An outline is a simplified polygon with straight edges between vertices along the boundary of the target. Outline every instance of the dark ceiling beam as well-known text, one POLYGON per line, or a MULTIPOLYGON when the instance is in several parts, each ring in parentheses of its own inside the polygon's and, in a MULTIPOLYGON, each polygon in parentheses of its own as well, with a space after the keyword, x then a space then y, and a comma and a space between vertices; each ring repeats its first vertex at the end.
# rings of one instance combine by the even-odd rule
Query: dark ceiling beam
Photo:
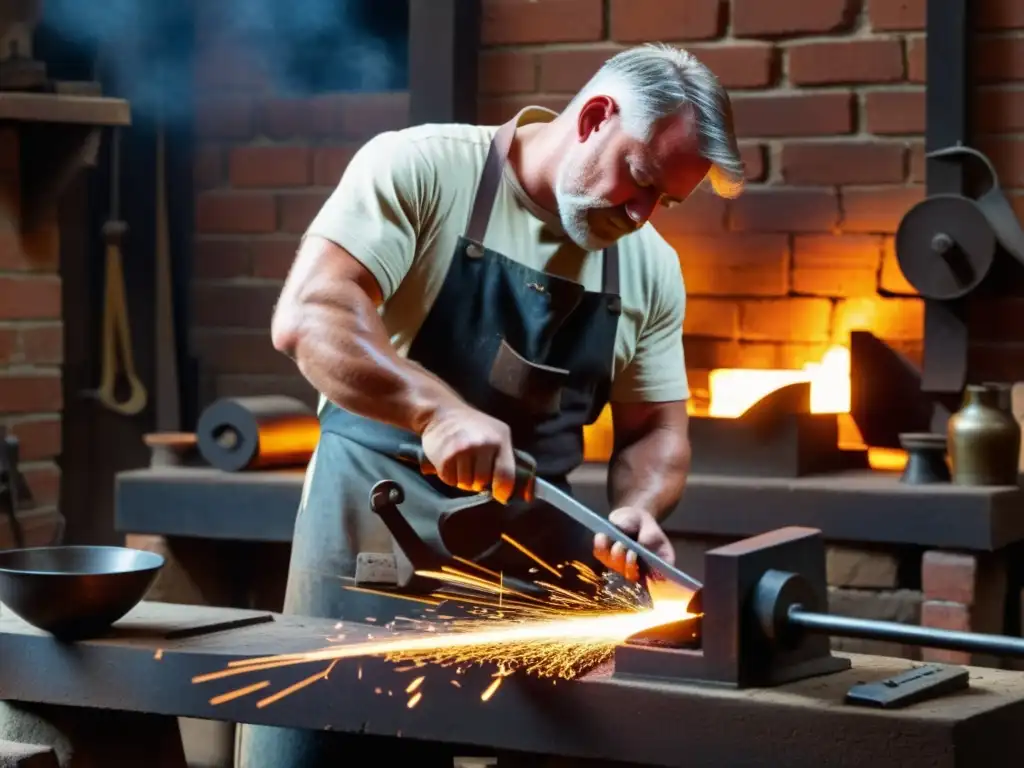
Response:
POLYGON ((480 0, 409 0, 409 58, 410 124, 463 122, 472 123, 476 120, 480 16, 480 0))

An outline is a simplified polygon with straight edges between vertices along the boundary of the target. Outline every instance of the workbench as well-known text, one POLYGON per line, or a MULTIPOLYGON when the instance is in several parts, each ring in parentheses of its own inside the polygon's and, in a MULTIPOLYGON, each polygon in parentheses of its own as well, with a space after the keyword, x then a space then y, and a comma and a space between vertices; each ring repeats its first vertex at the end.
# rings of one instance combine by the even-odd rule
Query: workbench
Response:
POLYGON ((1019 766, 1024 759, 1024 674, 971 668, 970 690, 898 710, 869 709, 842 704, 845 693, 854 683, 884 678, 913 666, 903 660, 851 655, 851 670, 769 689, 737 690, 666 682, 617 679, 609 665, 572 682, 513 677, 506 680, 486 703, 480 695, 491 679, 489 669, 472 670, 459 677, 461 688, 450 685, 454 670, 430 667, 409 672, 377 659, 341 660, 328 677, 266 707, 256 707, 257 699, 325 668, 322 662, 194 684, 191 677, 223 669, 232 659, 320 649, 327 638, 344 631, 346 643, 364 634, 384 635, 382 628, 347 623, 342 631, 330 621, 218 608, 142 603, 105 638, 64 646, 5 612, 0 619, 0 700, 40 704, 361 733, 458 745, 474 750, 506 750, 589 761, 597 759, 652 766, 778 766, 818 768, 829 765, 885 767, 1019 766), (272 684, 260 692, 213 706, 211 697, 264 680, 272 684), (410 709, 405 688, 418 675, 426 675, 419 704, 410 709), (241 621, 249 626, 223 628, 241 621))
MULTIPOLYGON (((1024 539, 1024 490, 1014 487, 965 487, 946 484, 911 486, 900 483, 898 473, 860 470, 789 479, 694 474, 689 478, 684 498, 663 524, 668 534, 742 538, 789 524, 820 529, 827 540, 993 552, 1024 539)), ((303 483, 304 469, 229 473, 205 467, 155 467, 118 473, 116 484, 115 527, 122 532, 215 539, 290 543, 303 483)), ((588 462, 569 476, 575 494, 585 505, 607 515, 607 464, 588 462)))

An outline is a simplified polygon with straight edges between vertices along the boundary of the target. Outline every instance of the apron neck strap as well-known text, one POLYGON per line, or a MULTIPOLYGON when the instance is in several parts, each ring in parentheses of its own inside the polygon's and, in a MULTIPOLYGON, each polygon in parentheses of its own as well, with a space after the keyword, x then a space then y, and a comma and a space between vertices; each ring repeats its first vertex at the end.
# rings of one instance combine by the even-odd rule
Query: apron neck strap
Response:
POLYGON ((467 239, 482 245, 501 179, 503 171, 516 129, 516 120, 512 119, 499 128, 491 143, 483 172, 478 185, 466 234, 467 239))
MULTIPOLYGON (((475 196, 466 234, 467 239, 482 246, 505 165, 515 133, 517 120, 513 119, 501 125, 492 140, 475 196)), ((602 291, 607 294, 619 295, 619 256, 617 243, 604 250, 603 258, 602 291)))
POLYGON ((619 251, 617 242, 604 249, 603 256, 602 292, 609 295, 619 295, 619 251))

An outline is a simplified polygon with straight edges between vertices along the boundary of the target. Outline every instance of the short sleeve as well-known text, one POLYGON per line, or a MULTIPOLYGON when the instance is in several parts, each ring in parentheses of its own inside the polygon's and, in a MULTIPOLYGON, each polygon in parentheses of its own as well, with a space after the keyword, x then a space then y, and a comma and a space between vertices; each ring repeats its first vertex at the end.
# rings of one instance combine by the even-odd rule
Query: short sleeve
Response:
POLYGON ((349 163, 339 183, 308 228, 306 234, 320 236, 342 247, 365 266, 375 277, 385 300, 392 296, 410 269, 421 237, 433 206, 435 174, 416 144, 401 132, 388 132, 376 136, 361 147, 349 163))
POLYGON ((686 371, 683 343, 683 324, 686 302, 685 286, 675 251, 658 236, 650 245, 658 252, 647 254, 655 265, 652 269, 653 284, 651 293, 650 310, 642 326, 633 358, 616 377, 612 386, 611 401, 624 403, 637 402, 668 402, 686 400, 690 395, 686 371))

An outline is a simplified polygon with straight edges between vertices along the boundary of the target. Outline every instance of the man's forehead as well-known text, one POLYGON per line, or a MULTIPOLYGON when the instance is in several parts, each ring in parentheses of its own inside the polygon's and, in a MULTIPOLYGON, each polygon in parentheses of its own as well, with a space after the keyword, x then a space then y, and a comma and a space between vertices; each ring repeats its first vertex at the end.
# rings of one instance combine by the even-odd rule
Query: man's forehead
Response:
POLYGON ((681 114, 664 118, 657 123, 648 141, 640 147, 637 158, 644 171, 650 175, 667 196, 686 196, 694 183, 705 176, 711 165, 700 155, 699 138, 696 122, 690 110, 684 110, 681 114))

